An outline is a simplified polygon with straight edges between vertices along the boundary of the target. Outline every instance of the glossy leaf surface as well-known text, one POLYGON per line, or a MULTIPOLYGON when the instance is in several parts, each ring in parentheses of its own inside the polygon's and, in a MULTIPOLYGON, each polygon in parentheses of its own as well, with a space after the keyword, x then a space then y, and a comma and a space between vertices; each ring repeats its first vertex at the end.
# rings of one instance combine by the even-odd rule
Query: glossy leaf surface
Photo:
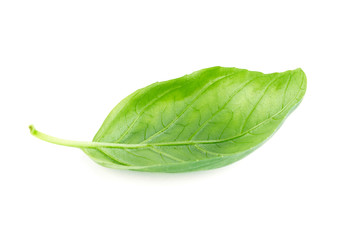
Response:
POLYGON ((43 134, 31 127, 32 134, 44 140, 58 144, 80 148, 99 164, 112 168, 159 172, 181 172, 212 169, 224 166, 239 160, 253 151, 269 138, 278 128, 288 115, 300 102, 304 95, 306 87, 306 78, 304 72, 300 69, 278 73, 267 74, 235 68, 214 67, 201 70, 179 78, 163 82, 159 82, 138 90, 123 100, 112 110, 95 136, 92 142, 79 142, 62 140, 43 134))

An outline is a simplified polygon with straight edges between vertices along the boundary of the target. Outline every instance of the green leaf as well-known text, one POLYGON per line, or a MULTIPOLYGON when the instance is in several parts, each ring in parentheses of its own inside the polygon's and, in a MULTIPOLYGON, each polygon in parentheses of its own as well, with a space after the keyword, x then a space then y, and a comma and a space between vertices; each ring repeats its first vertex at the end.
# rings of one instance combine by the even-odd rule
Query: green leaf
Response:
POLYGON ((95 136, 92 142, 83 142, 64 140, 49 136, 38 131, 30 125, 31 133, 37 137, 46 141, 62 145, 80 148, 95 161, 99 164, 111 168, 155 172, 182 172, 211 169, 221 167, 234 162, 246 156, 264 143, 279 127, 285 119, 298 105, 304 96, 306 88, 306 77, 303 71, 299 69, 279 73, 265 74, 258 72, 234 68, 215 67, 197 71, 179 78, 167 81, 155 83, 133 93, 123 100, 112 110, 95 136))

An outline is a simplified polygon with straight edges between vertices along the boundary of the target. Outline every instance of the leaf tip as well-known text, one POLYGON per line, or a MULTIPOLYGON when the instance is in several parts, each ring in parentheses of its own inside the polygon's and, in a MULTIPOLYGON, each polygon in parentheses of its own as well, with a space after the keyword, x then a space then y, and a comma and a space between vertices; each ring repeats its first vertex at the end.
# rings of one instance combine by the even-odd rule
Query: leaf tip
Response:
POLYGON ((296 73, 300 74, 301 77, 303 82, 306 83, 307 78, 305 72, 300 68, 298 68, 293 71, 298 72, 296 73))
POLYGON ((297 68, 293 71, 304 73, 305 72, 301 69, 303 68, 297 68))

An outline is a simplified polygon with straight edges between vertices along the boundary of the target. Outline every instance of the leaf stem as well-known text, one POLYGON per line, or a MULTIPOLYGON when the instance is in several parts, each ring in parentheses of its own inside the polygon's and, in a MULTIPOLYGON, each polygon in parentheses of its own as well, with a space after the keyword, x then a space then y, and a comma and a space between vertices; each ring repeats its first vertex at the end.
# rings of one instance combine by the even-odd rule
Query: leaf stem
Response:
POLYGON ((30 132, 31 134, 36 137, 47 142, 53 143, 59 145, 81 148, 86 147, 90 147, 92 144, 92 142, 77 141, 67 140, 59 138, 54 137, 43 133, 35 129, 36 128, 32 125, 29 126, 30 132))
POLYGON ((120 148, 131 148, 129 149, 147 147, 151 146, 148 144, 130 144, 114 143, 98 142, 78 141, 68 140, 55 137, 45 134, 35 129, 34 125, 30 125, 29 128, 32 135, 44 141, 59 145, 71 147, 82 148, 95 148, 99 147, 120 148))

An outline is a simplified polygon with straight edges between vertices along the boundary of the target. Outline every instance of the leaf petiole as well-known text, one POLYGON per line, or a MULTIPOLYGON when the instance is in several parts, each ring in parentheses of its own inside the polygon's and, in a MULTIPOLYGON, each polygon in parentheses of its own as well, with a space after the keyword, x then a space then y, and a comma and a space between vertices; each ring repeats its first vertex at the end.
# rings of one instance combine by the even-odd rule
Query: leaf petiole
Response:
POLYGON ((44 141, 59 145, 71 147, 82 148, 93 148, 100 147, 121 148, 136 148, 145 147, 149 145, 147 144, 128 144, 110 143, 96 142, 78 141, 68 140, 55 137, 45 134, 37 130, 36 129, 33 125, 30 125, 29 128, 32 135, 44 141))

